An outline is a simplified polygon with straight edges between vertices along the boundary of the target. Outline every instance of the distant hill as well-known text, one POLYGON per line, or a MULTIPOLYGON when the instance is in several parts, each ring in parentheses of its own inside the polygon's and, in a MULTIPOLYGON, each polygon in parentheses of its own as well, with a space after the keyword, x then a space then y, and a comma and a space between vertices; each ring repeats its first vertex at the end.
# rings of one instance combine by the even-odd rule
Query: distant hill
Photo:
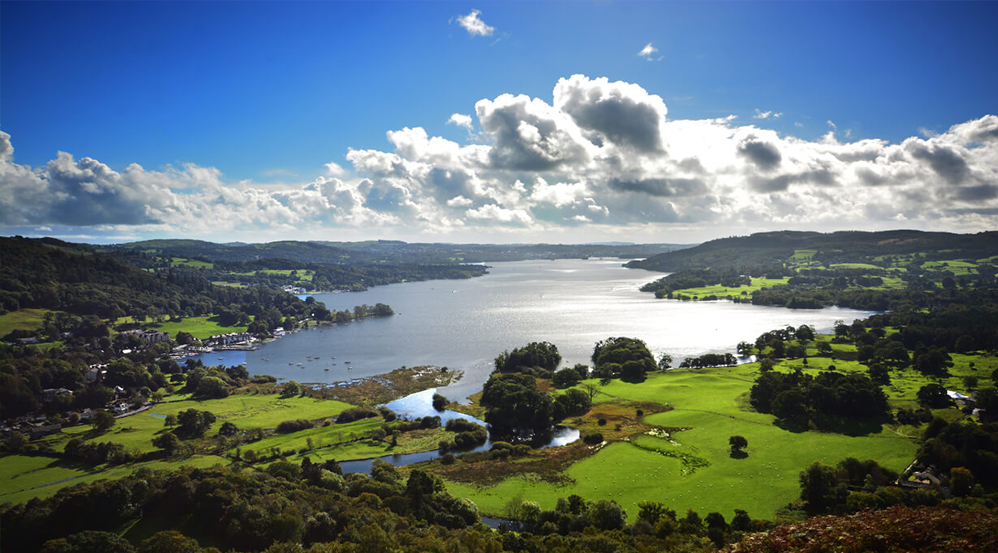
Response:
POLYGON ((223 244, 194 240, 165 239, 142 241, 103 247, 103 251, 140 252, 145 254, 203 258, 213 261, 254 261, 262 259, 283 259, 301 263, 328 265, 350 265, 384 263, 439 264, 495 262, 534 259, 575 259, 595 257, 614 257, 624 259, 644 258, 690 246, 678 244, 459 244, 433 243, 410 243, 392 240, 375 240, 358 242, 282 241, 258 244, 231 243, 223 244))
POLYGON ((961 234, 907 230, 877 232, 848 231, 829 233, 786 231, 759 233, 748 236, 717 239, 691 248, 662 253, 643 260, 627 263, 628 267, 667 272, 695 269, 735 269, 747 266, 764 266, 784 263, 800 250, 812 250, 828 259, 834 258, 837 263, 866 261, 877 256, 925 254, 927 261, 940 256, 949 259, 964 257, 976 259, 998 255, 998 230, 975 234, 961 234))

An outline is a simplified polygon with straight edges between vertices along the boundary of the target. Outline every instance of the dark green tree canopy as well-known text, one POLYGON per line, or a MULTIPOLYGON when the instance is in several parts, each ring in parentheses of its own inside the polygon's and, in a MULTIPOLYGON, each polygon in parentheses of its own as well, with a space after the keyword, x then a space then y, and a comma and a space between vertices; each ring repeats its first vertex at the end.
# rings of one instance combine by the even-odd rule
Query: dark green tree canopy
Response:
POLYGON ((613 376, 631 380, 638 380, 644 377, 646 373, 656 370, 656 363, 653 356, 643 341, 639 339, 626 337, 612 337, 596 343, 592 356, 595 372, 606 374, 608 367, 613 376))
POLYGON ((535 376, 526 374, 512 373, 510 374, 493 374, 484 386, 481 404, 487 408, 485 420, 491 427, 493 432, 498 435, 523 433, 530 434, 546 430, 550 427, 552 418, 552 402, 550 397, 537 389, 535 376))

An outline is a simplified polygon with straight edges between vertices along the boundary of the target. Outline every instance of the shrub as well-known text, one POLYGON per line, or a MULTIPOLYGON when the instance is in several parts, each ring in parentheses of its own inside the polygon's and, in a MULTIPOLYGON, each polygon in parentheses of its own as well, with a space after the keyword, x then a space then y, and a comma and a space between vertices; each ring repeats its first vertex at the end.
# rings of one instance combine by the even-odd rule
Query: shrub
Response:
POLYGON ((445 428, 447 431, 458 432, 465 432, 474 431, 481 426, 465 419, 456 418, 449 420, 446 424, 445 428))
POLYGON ((313 427, 313 425, 310 421, 303 419, 297 420, 289 420, 279 423, 275 432, 283 434, 295 432, 313 427))
POLYGON ((590 445, 594 445, 602 443, 605 439, 601 433, 593 433, 587 435, 583 437, 583 443, 590 445))
POLYGON ((605 418, 604 417, 600 417, 597 422, 598 425, 601 426, 605 426, 607 422, 605 418))
POLYGON ((379 416, 378 411, 368 407, 353 407, 355 408, 346 409, 337 416, 336 422, 341 424, 379 416))
POLYGON ((440 411, 444 410, 449 401, 446 397, 440 394, 434 393, 432 397, 432 405, 435 410, 440 411))

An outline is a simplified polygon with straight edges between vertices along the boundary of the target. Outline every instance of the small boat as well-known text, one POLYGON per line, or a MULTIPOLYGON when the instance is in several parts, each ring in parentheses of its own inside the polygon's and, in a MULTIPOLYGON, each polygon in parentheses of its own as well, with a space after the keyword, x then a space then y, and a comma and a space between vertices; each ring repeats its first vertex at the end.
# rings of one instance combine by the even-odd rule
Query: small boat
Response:
POLYGON ((328 371, 331 369, 328 367, 327 367, 323 370, 328 371))

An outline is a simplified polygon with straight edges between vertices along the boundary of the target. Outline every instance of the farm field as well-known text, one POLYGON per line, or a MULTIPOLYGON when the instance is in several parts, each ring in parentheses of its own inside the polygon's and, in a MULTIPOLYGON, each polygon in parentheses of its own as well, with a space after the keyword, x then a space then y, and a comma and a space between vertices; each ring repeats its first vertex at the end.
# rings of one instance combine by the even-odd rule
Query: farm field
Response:
MULTIPOLYGON (((491 487, 448 480, 447 487, 453 495, 470 498, 488 515, 503 517, 511 500, 517 498, 539 501, 543 510, 553 508, 558 498, 576 494, 590 500, 612 499, 623 505, 631 521, 637 515, 637 503, 646 500, 660 501, 681 513, 689 507, 703 514, 716 511, 731 517, 735 508, 746 509, 752 517, 774 519, 777 511, 799 497, 798 473, 816 460, 832 466, 845 458, 872 459, 893 470, 902 471, 915 455, 917 443, 909 437, 920 432, 918 428, 882 425, 864 426, 859 436, 814 431, 792 432, 776 426, 772 415, 755 412, 748 405, 748 392, 759 372, 755 363, 734 367, 693 370, 677 370, 656 374, 639 384, 616 381, 600 387, 593 408, 585 419, 607 418, 609 429, 620 404, 659 403, 672 409, 642 417, 631 411, 634 420, 659 429, 605 445, 594 454, 574 464, 563 473, 570 481, 567 485, 545 481, 532 474, 517 475, 491 487), (748 438, 747 457, 740 459, 730 457, 728 437, 738 435, 748 438)), ((928 381, 923 376, 910 370, 891 373, 894 386, 884 390, 893 404, 913 403, 915 392, 928 381)), ((942 381, 950 389, 964 390, 963 378, 973 358, 982 374, 993 360, 974 356, 957 356, 950 376, 942 381)), ((865 370, 857 361, 830 360, 840 372, 865 370)), ((811 358, 811 365, 802 369, 815 374, 828 364, 823 358, 811 358)), ((793 370, 800 360, 778 364, 776 370, 793 370)), ((960 412, 951 408, 937 412, 955 419, 960 412)), ((837 350, 836 355, 851 353, 837 350)))
MULTIPOLYGON (((283 399, 275 394, 238 394, 223 399, 194 401, 183 395, 175 395, 147 411, 119 419, 110 431, 98 435, 87 425, 74 426, 32 443, 60 453, 71 439, 79 438, 96 443, 111 442, 120 444, 129 450, 145 453, 158 451, 151 443, 154 437, 166 430, 165 417, 191 408, 210 411, 218 418, 205 435, 214 436, 223 422, 232 422, 242 430, 255 428, 272 429, 284 420, 299 419, 312 420, 335 416, 351 406, 343 402, 302 397, 283 399)), ((18 501, 50 495, 59 488, 51 483, 66 481, 66 485, 103 478, 117 478, 145 465, 154 468, 177 467, 187 464, 206 466, 221 462, 227 465, 228 459, 210 455, 197 455, 187 458, 156 460, 111 467, 107 466, 84 468, 68 465, 56 457, 43 455, 36 456, 8 455, 0 463, 0 501, 18 501)), ((325 443, 331 443, 334 431, 344 433, 347 441, 381 425, 379 419, 312 430, 326 431, 325 443)), ((270 440, 300 437, 300 448, 305 448, 307 435, 300 433, 265 439, 257 443, 263 444, 270 440)), ((383 454, 384 444, 381 449, 371 455, 383 454)), ((256 443, 247 449, 257 449, 256 443)))
POLYGON ((237 332, 242 332, 246 331, 246 327, 242 326, 224 326, 212 320, 207 316, 202 316, 198 317, 189 317, 185 318, 181 321, 171 321, 160 323, 150 322, 149 320, 143 325, 160 331, 170 333, 171 337, 176 337, 177 333, 181 331, 187 332, 197 339, 204 339, 216 335, 237 332))
POLYGON ((43 325, 45 314, 50 311, 46 309, 20 309, 0 315, 0 337, 5 336, 16 329, 27 330, 31 331, 41 329, 43 325))
POLYGON ((673 292, 673 297, 684 296, 695 296, 700 298, 712 295, 717 296, 722 298, 728 296, 750 296, 752 293, 761 289, 783 284, 787 284, 789 277, 774 279, 770 279, 762 277, 751 277, 752 284, 747 286, 729 287, 721 285, 715 285, 677 290, 673 292))

